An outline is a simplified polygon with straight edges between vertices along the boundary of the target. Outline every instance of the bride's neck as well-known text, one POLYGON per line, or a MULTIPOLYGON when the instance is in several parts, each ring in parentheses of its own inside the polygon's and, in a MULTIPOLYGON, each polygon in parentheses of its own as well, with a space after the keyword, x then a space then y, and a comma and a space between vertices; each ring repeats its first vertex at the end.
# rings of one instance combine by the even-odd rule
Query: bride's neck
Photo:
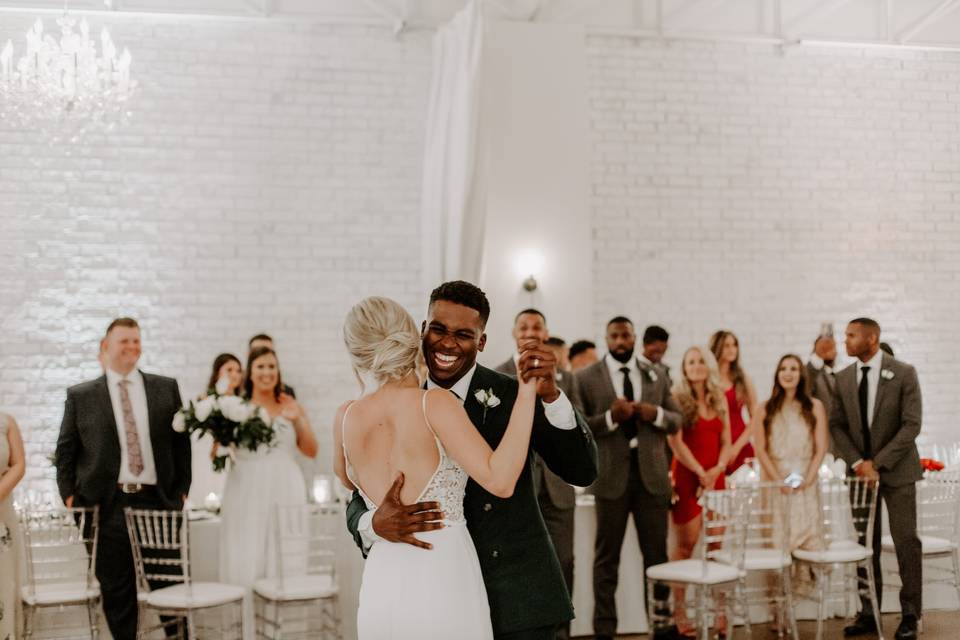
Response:
POLYGON ((383 389, 399 389, 418 388, 420 385, 414 371, 411 371, 400 380, 393 380, 383 383, 380 388, 383 389))

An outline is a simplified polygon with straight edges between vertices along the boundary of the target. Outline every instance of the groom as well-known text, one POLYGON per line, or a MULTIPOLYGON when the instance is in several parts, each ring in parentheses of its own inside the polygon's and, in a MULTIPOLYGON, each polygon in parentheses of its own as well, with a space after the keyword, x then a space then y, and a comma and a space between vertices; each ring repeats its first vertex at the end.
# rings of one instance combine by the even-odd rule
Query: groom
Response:
MULTIPOLYGON (((519 364, 521 375, 539 378, 537 391, 541 401, 536 408, 529 456, 511 498, 496 498, 471 480, 466 487, 464 506, 468 527, 476 547, 487 592, 496 640, 552 640, 557 626, 573 619, 572 605, 558 561, 539 509, 532 479, 532 455, 535 451, 552 471, 571 484, 587 487, 597 477, 597 451, 588 426, 556 385, 556 358, 543 345, 524 353, 519 364)), ((463 400, 466 413, 492 448, 497 446, 505 432, 518 390, 518 380, 476 364, 476 357, 486 344, 485 326, 490 310, 486 295, 476 286, 460 280, 442 284, 431 293, 427 319, 422 326, 422 349, 429 373, 428 388, 446 388, 463 400), (501 404, 485 408, 475 396, 479 390, 492 391, 501 404)), ((348 528, 364 551, 381 539, 430 548, 413 534, 443 527, 434 513, 440 506, 434 502, 403 506, 399 501, 400 476, 375 511, 369 513, 357 491, 347 509, 348 528)))

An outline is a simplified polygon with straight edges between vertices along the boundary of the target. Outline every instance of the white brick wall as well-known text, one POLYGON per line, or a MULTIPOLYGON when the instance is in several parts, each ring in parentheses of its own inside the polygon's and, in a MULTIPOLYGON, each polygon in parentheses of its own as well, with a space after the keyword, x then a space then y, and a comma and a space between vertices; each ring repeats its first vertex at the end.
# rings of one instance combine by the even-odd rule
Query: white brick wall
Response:
MULTIPOLYGON (((397 40, 388 28, 313 25, 288 21, 96 16, 90 19, 95 32, 106 23, 120 46, 130 46, 140 87, 132 123, 108 138, 92 137, 67 153, 47 147, 35 134, 0 128, 0 317, 4 338, 0 346, 0 408, 15 415, 25 431, 31 488, 47 488, 54 473, 46 459, 57 437, 66 387, 97 375, 97 342, 110 318, 124 313, 139 318, 144 330, 144 370, 176 376, 186 397, 201 392, 215 354, 227 350, 245 359, 247 337, 263 330, 276 337, 285 379, 294 385, 322 439, 318 467, 329 468, 329 427, 335 407, 355 390, 338 333, 347 305, 372 292, 392 296, 422 315, 424 296, 419 283, 419 191, 424 117, 430 70, 429 34, 408 34, 397 40)), ((23 33, 36 16, 5 12, 0 19, 0 42, 23 33)))
POLYGON ((705 342, 712 331, 725 326, 740 335, 745 366, 754 375, 761 398, 769 394, 775 362, 787 350, 807 355, 821 323, 830 320, 840 332, 858 314, 876 317, 900 358, 917 365, 924 395, 926 440, 955 441, 960 402, 953 388, 957 380, 955 362, 960 345, 956 319, 960 310, 957 275, 960 264, 960 54, 844 49, 796 48, 784 54, 769 46, 708 43, 666 43, 595 36, 588 41, 588 75, 592 118, 595 333, 616 313, 629 314, 639 325, 660 322, 673 332, 668 361, 677 366, 686 345, 705 342))
MULTIPOLYGON (((140 90, 131 124, 107 138, 93 136, 66 154, 31 134, 0 127, 0 407, 15 414, 24 428, 30 458, 29 487, 46 488, 54 474, 46 459, 57 437, 65 387, 96 375, 96 343, 110 317, 126 313, 142 319, 146 370, 178 376, 185 396, 200 392, 214 356, 224 350, 243 355, 247 336, 265 330, 277 338, 285 376, 296 387, 321 436, 320 468, 329 469, 329 423, 336 405, 355 390, 337 332, 348 303, 371 292, 394 296, 420 318, 426 293, 419 288, 419 196, 423 130, 430 70, 429 34, 413 33, 396 40, 387 28, 311 25, 292 21, 98 16, 92 22, 110 26, 118 43, 132 47, 140 90)), ((674 337, 668 360, 676 366, 683 348, 724 325, 741 335, 746 366, 765 395, 777 357, 789 349, 805 355, 821 322, 873 314, 902 358, 918 366, 925 396, 927 437, 955 440, 951 419, 960 409, 951 391, 960 263, 960 113, 960 58, 955 54, 799 48, 784 55, 770 47, 700 43, 662 43, 595 36, 588 39, 595 322, 580 333, 601 337, 605 321, 618 312, 669 327, 674 337)), ((34 15, 6 12, 0 18, 0 42, 24 32, 34 15)))

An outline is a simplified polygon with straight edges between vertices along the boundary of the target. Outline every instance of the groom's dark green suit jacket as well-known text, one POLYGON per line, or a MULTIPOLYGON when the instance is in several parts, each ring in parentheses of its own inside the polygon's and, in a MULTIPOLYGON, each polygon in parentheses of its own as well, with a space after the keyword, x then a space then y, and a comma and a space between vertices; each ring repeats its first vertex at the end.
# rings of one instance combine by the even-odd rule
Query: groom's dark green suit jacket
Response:
MULTIPOLYGON (((557 558, 540 512, 534 489, 531 451, 511 498, 498 498, 470 479, 466 489, 464 507, 467 524, 477 551, 487 591, 494 631, 497 635, 558 624, 573 619, 573 609, 557 558)), ((588 426, 582 416, 575 411, 577 426, 573 429, 565 430, 554 427, 546 419, 542 403, 537 401, 530 446, 554 473, 573 485, 588 486, 596 479, 598 468, 597 450, 588 426)), ((478 365, 463 405, 471 420, 491 447, 496 448, 504 434, 517 396, 518 384, 516 379, 478 365), (488 409, 484 420, 484 410, 475 397, 476 390, 492 390, 501 401, 499 406, 488 409)), ((357 529, 359 518, 367 509, 359 493, 355 492, 347 510, 347 524, 358 545, 364 547, 357 529)))

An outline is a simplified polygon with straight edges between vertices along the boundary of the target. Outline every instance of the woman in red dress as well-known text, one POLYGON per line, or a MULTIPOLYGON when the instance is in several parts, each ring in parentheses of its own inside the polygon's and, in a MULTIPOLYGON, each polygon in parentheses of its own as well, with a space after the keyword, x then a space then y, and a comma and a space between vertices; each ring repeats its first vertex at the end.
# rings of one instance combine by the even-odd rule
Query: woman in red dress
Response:
POLYGON ((747 460, 756 457, 750 439, 750 430, 746 427, 752 419, 757 402, 757 395, 752 381, 739 364, 739 341, 731 331, 719 330, 712 335, 709 344, 710 349, 718 364, 719 380, 727 401, 732 443, 731 452, 731 461, 726 469, 726 475, 731 475, 747 460), (746 407, 748 418, 744 421, 743 408, 746 407))
MULTIPOLYGON (((731 438, 727 404, 719 384, 715 360, 709 350, 699 347, 690 347, 683 356, 681 378, 673 393, 683 413, 684 425, 681 431, 668 437, 668 442, 674 454, 672 471, 676 498, 672 511, 676 544, 671 553, 671 560, 681 560, 690 558, 700 536, 702 525, 702 509, 698 502, 701 491, 724 488, 724 470, 731 457, 731 438)), ((683 590, 675 594, 675 618, 682 634, 692 629, 683 609, 683 590)))

